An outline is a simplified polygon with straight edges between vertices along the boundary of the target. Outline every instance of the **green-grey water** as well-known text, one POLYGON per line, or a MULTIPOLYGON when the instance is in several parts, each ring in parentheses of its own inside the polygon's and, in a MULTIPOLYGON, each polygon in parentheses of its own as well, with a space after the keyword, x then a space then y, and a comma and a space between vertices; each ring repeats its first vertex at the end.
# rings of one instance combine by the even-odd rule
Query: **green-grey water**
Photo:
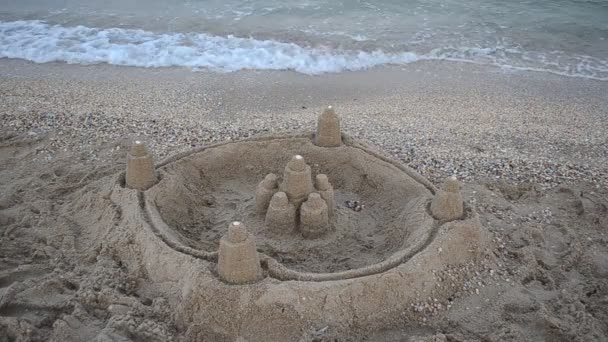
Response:
POLYGON ((384 64, 400 64, 426 60, 451 60, 495 65, 508 70, 535 70, 573 76, 608 80, 608 0, 532 0, 526 1, 500 0, 426 0, 336 1, 322 0, 292 1, 200 0, 196 1, 140 0, 109 1, 91 0, 28 0, 16 1, 0 0, 0 56, 27 59, 39 62, 56 60, 74 63, 106 63, 148 67, 181 66, 227 71, 246 69, 289 69, 312 74, 362 69, 384 64))

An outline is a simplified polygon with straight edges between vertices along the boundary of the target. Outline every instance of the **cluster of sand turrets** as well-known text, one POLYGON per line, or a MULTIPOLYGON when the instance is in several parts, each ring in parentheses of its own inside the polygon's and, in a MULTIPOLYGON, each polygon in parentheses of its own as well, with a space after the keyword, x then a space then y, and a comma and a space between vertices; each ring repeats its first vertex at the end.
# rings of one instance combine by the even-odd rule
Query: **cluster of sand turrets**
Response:
POLYGON ((330 229, 329 220, 333 215, 335 208, 334 190, 326 175, 322 174, 317 175, 313 184, 311 169, 302 156, 296 154, 286 165, 282 181, 279 185, 278 177, 274 174, 269 174, 259 184, 256 190, 256 208, 259 214, 264 215, 267 228, 278 233, 292 231, 297 228, 305 238, 316 238, 326 233, 330 229))

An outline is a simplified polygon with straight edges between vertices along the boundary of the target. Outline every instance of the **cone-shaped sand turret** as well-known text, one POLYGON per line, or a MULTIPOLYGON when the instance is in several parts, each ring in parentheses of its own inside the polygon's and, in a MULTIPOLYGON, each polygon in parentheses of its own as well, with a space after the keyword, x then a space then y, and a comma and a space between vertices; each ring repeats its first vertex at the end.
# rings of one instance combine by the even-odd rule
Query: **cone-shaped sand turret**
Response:
POLYGON ((127 187, 143 191, 146 190, 152 186, 157 182, 157 178, 155 170, 153 158, 142 141, 135 141, 127 155, 127 166, 125 179, 127 187))
POLYGON ((283 192, 278 192, 273 195, 268 207, 265 219, 266 226, 273 231, 278 232, 286 232, 294 229, 296 222, 296 209, 294 205, 289 202, 287 195, 283 192))
POLYGON ((300 229, 304 238, 316 238, 326 233, 328 229, 328 210, 326 202, 321 197, 318 193, 311 193, 308 197, 307 201, 303 203, 300 209, 300 229))
POLYGON ((315 145, 323 147, 337 147, 341 145, 342 141, 341 135, 340 120, 339 116, 335 112, 333 108, 330 106, 319 116, 317 126, 317 131, 315 139, 315 145))
POLYGON ((442 189, 437 191, 431 203, 431 211, 434 217, 439 220, 449 221, 462 218, 464 214, 464 207, 463 198, 460 192, 460 185, 456 177, 449 177, 445 182, 442 189))
POLYGON ((290 160, 285 168, 283 178, 283 182, 281 183, 280 190, 286 193, 289 200, 296 208, 301 204, 314 189, 312 184, 311 169, 309 165, 307 165, 303 157, 299 155, 296 155, 290 160))
POLYGON ((259 258, 256 249, 255 242, 250 234, 248 233, 244 224, 240 222, 232 222, 228 229, 228 233, 221 238, 220 242, 218 260, 218 272, 221 280, 231 284, 244 284, 258 281, 262 277, 262 273, 259 258))
POLYGON ((256 205, 256 209, 258 213, 265 213, 267 209, 271 199, 274 193, 278 191, 278 186, 277 175, 271 173, 266 176, 264 180, 258 184, 255 195, 256 205))
POLYGON ((317 191, 321 197, 326 202, 328 209, 328 214, 331 218, 334 212, 336 204, 335 203, 335 199, 334 190, 328 179, 328 177, 324 174, 318 174, 315 179, 315 187, 317 191))

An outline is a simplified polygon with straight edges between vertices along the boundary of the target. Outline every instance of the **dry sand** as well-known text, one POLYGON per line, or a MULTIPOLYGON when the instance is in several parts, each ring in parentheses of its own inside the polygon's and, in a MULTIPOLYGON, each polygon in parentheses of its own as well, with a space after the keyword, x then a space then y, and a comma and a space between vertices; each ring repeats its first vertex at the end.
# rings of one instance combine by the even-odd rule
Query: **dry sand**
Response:
POLYGON ((162 284, 148 284, 145 275, 135 276, 126 270, 121 261, 99 250, 84 248, 83 230, 64 210, 85 187, 124 169, 128 144, 136 136, 148 141, 157 159, 203 144, 270 132, 312 127, 323 106, 333 104, 342 117, 343 129, 352 135, 369 141, 436 183, 453 174, 464 180, 463 195, 479 213, 483 226, 493 234, 495 265, 463 265, 445 276, 445 281, 464 278, 464 287, 440 306, 431 299, 411 308, 417 318, 404 321, 391 330, 336 332, 318 327, 306 338, 321 341, 444 341, 600 341, 608 339, 608 103, 608 83, 533 73, 508 74, 494 68, 452 63, 420 63, 401 68, 383 68, 370 71, 312 77, 286 72, 245 72, 217 74, 176 69, 143 69, 55 64, 38 65, 14 60, 0 60, 0 341, 55 340, 196 340, 179 329, 162 284))

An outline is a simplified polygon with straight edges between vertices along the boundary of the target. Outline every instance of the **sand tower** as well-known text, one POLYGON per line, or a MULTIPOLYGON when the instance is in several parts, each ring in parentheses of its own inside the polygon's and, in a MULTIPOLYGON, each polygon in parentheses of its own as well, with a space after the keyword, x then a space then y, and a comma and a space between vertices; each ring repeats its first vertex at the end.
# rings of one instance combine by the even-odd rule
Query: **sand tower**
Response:
POLYGON ((309 165, 307 165, 304 159, 301 155, 295 155, 288 163, 284 170, 283 181, 280 186, 280 190, 286 193, 289 200, 297 209, 300 205, 314 189, 313 186, 311 174, 311 169, 309 165))
POLYGON ((300 221, 301 223, 300 228, 302 235, 306 238, 315 238, 320 236, 327 232, 328 228, 328 208, 326 203, 318 193, 311 193, 308 197, 307 201, 303 203, 300 209, 300 221))
POLYGON ((439 220, 450 221, 462 218, 464 214, 464 207, 463 198, 460 192, 460 184, 456 177, 448 177, 445 182, 442 189, 437 191, 437 192, 431 203, 431 211, 434 217, 439 220))
POLYGON ((127 187, 139 190, 144 191, 154 185, 157 181, 153 158, 142 141, 135 141, 127 155, 127 166, 125 179, 127 187))
POLYGON ((341 145, 342 141, 340 123, 340 119, 331 106, 330 106, 318 117, 317 131, 315 139, 315 145, 323 147, 337 147, 341 145))
POLYGON ((255 195, 256 203, 256 211, 259 213, 264 213, 267 209, 272 197, 278 190, 278 186, 277 175, 271 173, 266 176, 264 180, 258 184, 255 195))
POLYGON ((218 262, 218 272, 221 280, 231 284, 244 284, 258 281, 262 276, 260 263, 256 248, 255 242, 243 223, 239 222, 232 222, 228 229, 228 233, 220 239, 218 262))
MULTIPOLYGON (((429 306, 449 302, 460 292, 467 277, 457 277, 446 283, 436 274, 445 274, 464 267, 468 271, 485 269, 495 264, 491 234, 483 227, 474 209, 462 203, 457 179, 448 179, 440 191, 427 179, 399 161, 387 157, 369 144, 344 134, 339 147, 320 146, 311 131, 256 137, 199 147, 172 157, 153 168, 150 157, 147 171, 155 181, 155 169, 159 181, 145 191, 130 190, 118 177, 105 177, 93 186, 105 185, 110 191, 98 191, 79 199, 65 208, 93 239, 102 239, 131 277, 139 277, 143 271, 151 285, 163 293, 178 325, 193 326, 192 335, 218 340, 281 341, 299 340, 312 327, 327 326, 336 337, 354 326, 391 329, 404 320, 422 323, 429 315, 410 309, 427 301, 429 306), (91 222, 89 213, 79 214, 80 210, 90 210, 91 199, 103 206, 96 209, 96 219, 91 222), (247 224, 232 222, 236 218, 247 224)), ((129 154, 129 165, 148 154, 139 142, 129 154)), ((133 169, 128 169, 129 180, 133 175, 133 169)))
POLYGON ((287 194, 284 192, 278 192, 273 195, 267 209, 265 220, 266 226, 273 231, 278 232, 284 232, 293 230, 296 225, 296 209, 294 205, 289 202, 287 194))
POLYGON ((317 191, 321 197, 326 202, 328 209, 328 213, 329 217, 333 216, 334 211, 336 206, 334 190, 328 179, 327 175, 323 174, 318 174, 315 179, 315 187, 317 191))

